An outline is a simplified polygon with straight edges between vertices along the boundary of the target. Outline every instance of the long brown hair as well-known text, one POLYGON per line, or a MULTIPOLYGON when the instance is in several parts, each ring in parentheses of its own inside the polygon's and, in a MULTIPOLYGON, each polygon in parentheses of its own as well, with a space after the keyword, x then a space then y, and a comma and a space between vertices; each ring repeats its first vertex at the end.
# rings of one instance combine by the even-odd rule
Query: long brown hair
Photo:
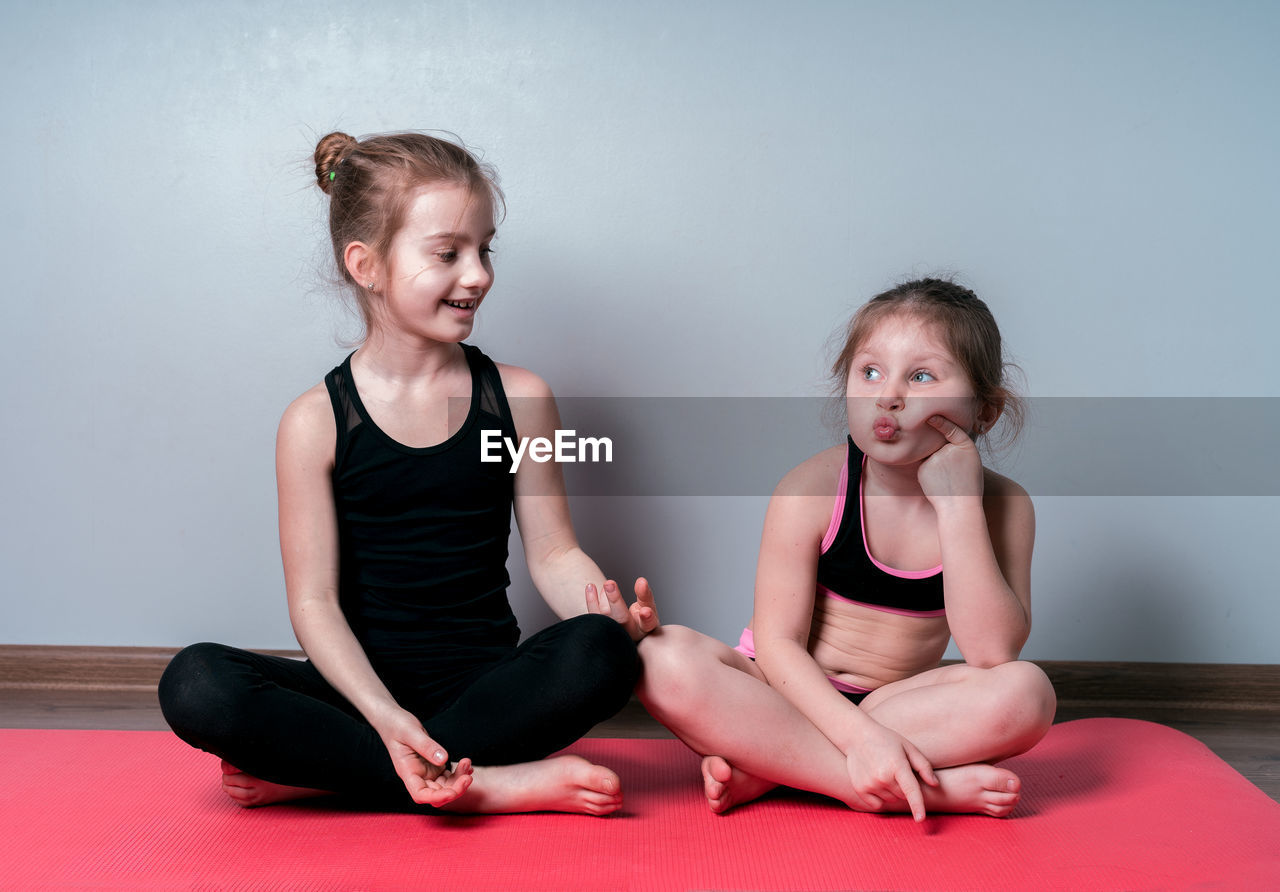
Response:
POLYGON ((998 410, 1005 429, 1001 441, 1011 443, 1021 431, 1025 418, 1025 403, 1012 387, 1010 379, 1018 368, 1006 359, 998 327, 987 305, 972 290, 947 279, 923 278, 902 283, 876 296, 859 308, 848 324, 843 347, 832 367, 833 378, 838 382, 841 399, 845 393, 852 360, 875 328, 885 319, 899 314, 913 316, 935 326, 944 343, 968 376, 978 402, 983 406, 998 410))

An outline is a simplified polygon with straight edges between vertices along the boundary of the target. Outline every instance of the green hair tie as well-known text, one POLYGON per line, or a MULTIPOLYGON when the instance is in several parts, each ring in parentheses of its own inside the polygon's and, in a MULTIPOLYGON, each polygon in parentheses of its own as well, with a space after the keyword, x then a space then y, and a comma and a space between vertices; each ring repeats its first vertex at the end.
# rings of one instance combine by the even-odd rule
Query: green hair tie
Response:
POLYGON ((334 181, 336 177, 336 170, 332 171, 330 171, 329 176, 330 183, 334 181))

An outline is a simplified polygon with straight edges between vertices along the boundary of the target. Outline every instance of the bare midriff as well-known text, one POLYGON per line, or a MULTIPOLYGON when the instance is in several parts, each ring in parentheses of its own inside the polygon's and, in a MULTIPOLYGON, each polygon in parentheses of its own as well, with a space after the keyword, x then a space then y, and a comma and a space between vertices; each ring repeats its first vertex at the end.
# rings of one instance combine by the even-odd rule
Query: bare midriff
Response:
POLYGON ((815 600, 813 619, 808 647, 809 652, 828 676, 863 688, 874 689, 891 682, 902 680, 938 666, 949 642, 950 632, 945 616, 911 616, 888 612, 819 595, 815 600))

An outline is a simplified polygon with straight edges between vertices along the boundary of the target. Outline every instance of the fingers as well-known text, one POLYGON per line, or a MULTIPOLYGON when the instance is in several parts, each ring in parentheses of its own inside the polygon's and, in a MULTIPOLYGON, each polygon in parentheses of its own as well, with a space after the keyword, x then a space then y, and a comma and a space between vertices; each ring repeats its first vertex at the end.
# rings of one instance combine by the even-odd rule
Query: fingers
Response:
POLYGON ((415 752, 432 765, 443 768, 448 762, 448 753, 423 730, 419 730, 419 732, 411 736, 406 742, 415 752))
POLYGON ((420 768, 416 770, 411 766, 405 766, 398 762, 394 765, 397 773, 413 801, 421 803, 426 801, 431 794, 431 788, 430 781, 420 768))
POLYGON ((644 606, 653 609, 656 613, 656 601, 651 587, 646 578, 641 577, 636 580, 634 587, 634 591, 636 596, 636 602, 644 606))
POLYGON ((631 606, 631 611, 642 634, 647 634, 657 628, 659 621, 654 594, 647 580, 642 577, 637 579, 634 589, 637 598, 631 606))
POLYGON ((585 600, 588 613, 607 615, 626 628, 633 640, 638 640, 656 628, 659 624, 655 598, 647 580, 642 577, 636 581, 634 588, 636 600, 628 606, 615 580, 606 580, 601 591, 592 582, 585 586, 585 600))
POLYGON ((628 608, 614 580, 607 580, 604 584, 602 593, 593 583, 588 583, 586 587, 586 599, 589 612, 602 614, 610 616, 620 623, 625 623, 628 618, 628 608))
POLYGON ((918 777, 930 786, 937 787, 940 783, 929 760, 914 746, 910 746, 907 750, 908 758, 914 771, 918 777))
POLYGON ((903 798, 909 805, 913 817, 916 822, 922 822, 926 816, 925 806, 922 792, 916 776, 909 768, 899 772, 897 776, 897 782, 903 798))
MULTIPOLYGON (((611 581, 605 583, 603 590, 597 588, 594 583, 587 583, 586 588, 586 599, 589 612, 612 616, 617 620, 618 612, 615 608, 615 601, 621 604, 621 596, 610 597, 609 588, 611 581)), ((616 595, 616 586, 614 584, 612 593, 616 595)))
POLYGON ((659 621, 656 612, 652 608, 646 607, 638 603, 631 604, 630 610, 641 636, 646 635, 658 627, 659 621))
POLYGON ((429 735, 416 718, 407 712, 390 727, 384 731, 384 741, 394 769, 414 801, 425 802, 438 778, 447 772, 448 754, 444 748, 429 735))
POLYGON ((588 583, 585 588, 585 600, 588 613, 597 614, 608 614, 607 603, 602 601, 598 592, 594 584, 588 583))
POLYGON ((415 790, 409 790, 415 802, 436 807, 441 807, 459 798, 471 785, 474 779, 472 762, 468 759, 463 759, 451 770, 447 770, 434 779, 425 782, 415 790))
POLYGON ((610 613, 614 615, 625 615, 627 609, 625 601, 615 581, 609 578, 604 584, 605 597, 607 598, 610 613))
POLYGON ((946 439, 952 444, 961 445, 972 441, 966 432, 948 419, 940 415, 934 415, 927 418, 928 423, 943 434, 946 439))
POLYGON ((425 761, 422 756, 415 752, 410 751, 394 754, 392 761, 393 767, 408 791, 415 798, 435 780, 439 775, 443 773, 441 769, 425 761))

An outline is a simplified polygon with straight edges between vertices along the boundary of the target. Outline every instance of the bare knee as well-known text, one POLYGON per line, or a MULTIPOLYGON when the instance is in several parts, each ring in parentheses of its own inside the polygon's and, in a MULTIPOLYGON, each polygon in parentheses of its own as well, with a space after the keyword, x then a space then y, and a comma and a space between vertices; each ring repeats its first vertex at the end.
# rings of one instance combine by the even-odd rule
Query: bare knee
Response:
POLYGON ((687 627, 676 625, 663 625, 640 641, 641 679, 636 688, 636 695, 651 712, 669 712, 675 709, 689 708, 703 692, 712 664, 720 662, 717 651, 725 648, 723 644, 687 627))
POLYGON ((1051 682, 1045 672, 1036 664, 1026 661, 1016 661, 997 668, 1006 676, 1006 682, 1010 688, 1010 696, 1016 701, 1029 705, 1040 721, 1047 726, 1052 723, 1056 710, 1056 694, 1051 682))
POLYGON ((690 667, 704 659, 701 634, 690 628, 678 625, 662 625, 641 640, 638 647, 642 666, 641 688, 662 685, 677 684, 690 667))
POLYGON ((993 683, 993 724, 1004 729, 1010 755, 1025 751, 1035 745, 1048 731, 1052 724, 1056 710, 1056 696, 1052 684, 1042 669, 1033 663, 1025 661, 1014 661, 987 670, 993 683))

